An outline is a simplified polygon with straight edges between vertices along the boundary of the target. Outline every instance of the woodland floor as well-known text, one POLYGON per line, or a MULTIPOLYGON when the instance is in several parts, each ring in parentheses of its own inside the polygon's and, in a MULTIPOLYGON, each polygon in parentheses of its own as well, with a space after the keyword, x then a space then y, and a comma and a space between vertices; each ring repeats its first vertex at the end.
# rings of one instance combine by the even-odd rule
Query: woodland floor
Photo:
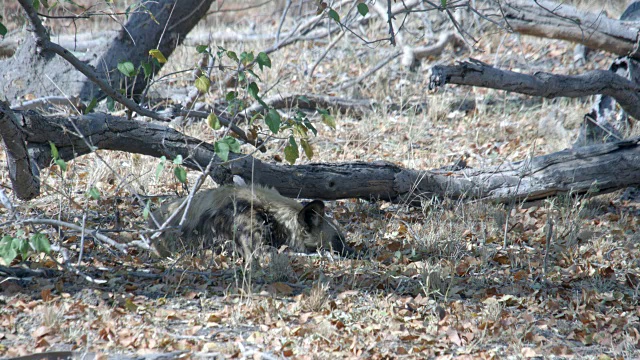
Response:
MULTIPOLYGON (((194 254, 176 254, 176 260, 158 260, 142 250, 120 254, 87 237, 78 269, 105 284, 93 284, 59 266, 60 254, 33 256, 11 267, 47 270, 38 274, 0 274, 0 356, 11 357, 37 352, 66 350, 87 351, 107 355, 139 355, 178 351, 186 357, 335 359, 340 358, 554 358, 631 359, 640 357, 640 202, 629 200, 622 191, 588 198, 562 197, 527 206, 425 200, 421 209, 377 201, 346 200, 329 203, 333 215, 344 228, 350 243, 361 251, 358 260, 342 259, 323 254, 309 256, 284 252, 262 260, 261 266, 246 270, 237 258, 204 251, 194 254), (554 221, 553 239, 547 247, 545 223, 554 221)), ((313 139, 314 162, 385 161, 425 170, 452 164, 463 156, 470 167, 482 167, 553 152, 571 146, 592 99, 540 99, 485 89, 448 86, 435 92, 427 92, 429 67, 472 57, 500 67, 527 72, 544 71, 568 74, 607 68, 614 56, 594 50, 583 67, 573 63, 573 44, 507 34, 491 29, 481 36, 475 53, 449 46, 443 55, 425 62, 413 73, 394 61, 359 85, 339 93, 334 86, 367 71, 390 51, 389 45, 363 46, 354 38, 343 39, 309 78, 304 72, 323 52, 328 42, 300 43, 272 54, 273 68, 262 77, 264 89, 274 86, 271 93, 296 91, 377 100, 380 106, 362 118, 336 114, 337 130, 318 124, 319 135, 313 139)), ((122 242, 138 239, 138 232, 144 229, 143 208, 131 195, 132 188, 144 195, 185 193, 168 166, 157 180, 154 172, 160 160, 130 154, 101 152, 71 161, 65 174, 56 166, 42 173, 43 195, 28 203, 16 202, 20 217, 47 217, 81 224, 85 214, 87 226, 112 231, 107 234, 122 242), (101 190, 99 202, 85 195, 91 185, 101 190), (100 159, 105 159, 119 175, 114 175, 100 159)), ((268 17, 254 13, 211 15, 197 31, 275 32, 280 13, 267 11, 268 17)), ((38 227, 68 252, 73 265, 78 261, 81 233, 38 227)), ((196 57, 193 46, 182 46, 174 55, 163 73, 191 67, 196 57)), ((220 135, 201 122, 177 128, 208 142, 220 135)), ((0 208, 1 234, 33 233, 34 228, 15 225, 0 208)), ((227 49, 260 51, 271 42, 221 43, 227 49)), ((263 159, 282 157, 283 140, 275 140, 263 159)), ((189 78, 175 77, 166 88, 188 89, 189 78)), ((10 183, 2 154, 1 186, 8 192, 10 183)), ((386 35, 383 23, 371 27, 371 34, 386 35)), ((215 90, 205 100, 214 102, 223 92, 215 90)))

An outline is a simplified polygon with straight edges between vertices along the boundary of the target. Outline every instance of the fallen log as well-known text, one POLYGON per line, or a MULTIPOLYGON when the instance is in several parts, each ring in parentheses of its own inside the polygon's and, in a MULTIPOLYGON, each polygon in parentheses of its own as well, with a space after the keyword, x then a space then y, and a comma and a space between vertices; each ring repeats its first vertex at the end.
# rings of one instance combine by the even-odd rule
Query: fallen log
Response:
POLYGON ((276 188, 285 196, 322 199, 361 198, 374 200, 413 201, 416 197, 433 196, 461 199, 480 199, 505 203, 513 201, 532 201, 568 193, 594 195, 640 184, 640 138, 565 150, 547 155, 487 168, 452 171, 441 170, 423 171, 403 168, 387 162, 326 164, 312 164, 289 166, 267 163, 246 155, 231 154, 229 162, 225 163, 215 156, 213 145, 158 124, 126 119, 105 114, 93 114, 75 117, 43 116, 31 111, 16 113, 31 158, 40 169, 51 164, 49 140, 58 148, 60 158, 70 160, 98 149, 115 150, 160 157, 174 158, 178 155, 183 155, 185 167, 201 171, 214 158, 211 176, 219 183, 229 182, 233 174, 249 181, 276 188))

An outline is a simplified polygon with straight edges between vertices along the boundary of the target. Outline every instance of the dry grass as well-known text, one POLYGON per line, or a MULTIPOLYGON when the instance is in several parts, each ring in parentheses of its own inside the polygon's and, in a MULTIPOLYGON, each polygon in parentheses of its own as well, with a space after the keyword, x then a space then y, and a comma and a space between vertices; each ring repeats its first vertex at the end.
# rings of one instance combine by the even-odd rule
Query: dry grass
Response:
MULTIPOLYGON (((361 250, 361 259, 351 260, 273 252, 249 268, 233 255, 207 250, 177 254, 175 261, 159 261, 140 251, 121 256, 90 240, 85 243, 85 258, 81 268, 108 284, 91 286, 72 274, 64 274, 49 303, 40 300, 40 288, 50 280, 37 279, 13 289, 5 284, 0 299, 0 355, 13 356, 31 351, 70 348, 109 352, 152 352, 184 350, 228 357, 259 356, 310 358, 417 358, 443 356, 465 358, 522 358, 526 357, 631 358, 639 356, 640 236, 638 232, 638 204, 620 201, 617 193, 590 198, 560 197, 527 207, 425 199, 419 209, 393 204, 348 199, 329 204, 335 218, 345 227, 349 241, 361 250), (554 222, 553 242, 546 247, 545 223, 554 222), (63 324, 77 326, 77 331, 63 330, 63 324), (548 247, 547 272, 543 273, 545 252, 548 247), (33 332, 41 326, 51 330, 43 334, 33 332)), ((394 62, 352 89, 336 93, 335 84, 362 74, 393 50, 384 42, 368 48, 351 36, 341 41, 316 70, 313 79, 304 73, 325 49, 327 42, 300 43, 272 54, 273 68, 261 75, 261 89, 277 92, 321 93, 375 99, 381 106, 360 120, 348 115, 336 115, 337 129, 332 130, 313 118, 320 133, 312 141, 317 162, 369 161, 382 160, 417 169, 430 169, 450 164, 463 155, 472 167, 496 165, 569 147, 592 99, 538 99, 486 89, 448 86, 434 93, 426 92, 429 66, 471 57, 528 73, 541 70, 575 74, 593 68, 607 68, 613 56, 596 52, 585 69, 572 64, 572 44, 486 31, 480 38, 478 53, 449 48, 441 58, 427 60, 417 72, 407 71, 394 62), (424 112, 393 109, 424 104, 424 112), (475 110, 460 110, 462 101, 472 101, 475 110)), ((55 167, 42 171, 43 196, 29 203, 19 203, 21 216, 39 216, 80 223, 84 213, 88 225, 105 229, 143 230, 142 208, 131 196, 135 192, 148 195, 185 193, 168 165, 156 180, 155 170, 159 160, 137 155, 100 151, 71 162, 65 174, 55 167), (94 186, 102 192, 100 202, 84 195, 94 186)), ((197 30, 215 32, 225 29, 273 32, 278 11, 265 9, 210 17, 197 30)), ((162 74, 191 67, 197 58, 194 46, 181 46, 162 74)), ((77 258, 79 233, 40 228, 77 258)), ((184 133, 211 142, 221 135, 203 122, 177 126, 184 133)), ((266 49, 271 41, 239 43, 215 43, 235 51, 266 49)), ((579 7, 603 7, 615 15, 623 10, 622 2, 576 2, 579 7)), ((285 140, 274 139, 271 152, 255 155, 269 161, 281 152, 285 140)), ((189 87, 192 80, 180 74, 159 86, 189 87)), ((213 102, 225 96, 218 82, 203 101, 213 102)), ((370 38, 384 35, 384 24, 370 26, 370 38)), ((135 233, 112 233, 121 241, 136 239, 135 233)), ((44 259, 31 258, 37 266, 56 267, 44 259)), ((416 35, 409 40, 418 44, 433 41, 416 35)), ((422 36, 416 20, 406 26, 422 36)), ((0 181, 9 187, 7 171, 0 173, 0 181)), ((2 232, 15 234, 16 226, 2 228, 2 232)), ((190 185, 199 174, 189 172, 190 185)), ((227 74, 213 73, 218 81, 227 74)), ((216 186, 207 179, 206 187, 216 186)))

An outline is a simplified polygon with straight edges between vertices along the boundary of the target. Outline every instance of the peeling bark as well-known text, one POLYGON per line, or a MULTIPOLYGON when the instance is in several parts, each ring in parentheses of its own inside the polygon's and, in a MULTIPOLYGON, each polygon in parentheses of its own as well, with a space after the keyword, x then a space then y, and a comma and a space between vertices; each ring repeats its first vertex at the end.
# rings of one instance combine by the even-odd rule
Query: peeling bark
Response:
POLYGON ((477 60, 472 59, 453 66, 434 66, 431 71, 430 88, 451 84, 477 86, 515 92, 529 95, 549 98, 562 97, 568 97, 572 98, 600 94, 607 95, 615 99, 627 113, 635 118, 640 119, 640 86, 608 70, 595 70, 579 75, 561 75, 539 72, 532 75, 498 69, 477 60))
POLYGON ((266 163, 246 155, 231 154, 229 163, 224 163, 217 159, 212 145, 157 124, 130 120, 103 114, 71 118, 38 115, 34 112, 20 112, 22 132, 28 144, 28 148, 39 167, 49 166, 51 156, 48 150, 48 140, 56 144, 61 158, 68 160, 93 151, 89 145, 97 149, 116 150, 159 157, 175 158, 179 154, 183 156, 185 166, 198 170, 204 169, 213 156, 216 162, 211 175, 219 183, 229 182, 232 175, 238 175, 249 181, 277 188, 284 196, 323 199, 357 198, 399 201, 411 201, 420 196, 435 196, 459 199, 482 199, 500 202, 521 201, 532 201, 567 193, 590 194, 602 193, 640 184, 640 138, 567 150, 526 160, 483 169, 417 171, 384 162, 369 163, 315 164, 288 166, 266 163), (82 133, 84 139, 73 134, 82 133))

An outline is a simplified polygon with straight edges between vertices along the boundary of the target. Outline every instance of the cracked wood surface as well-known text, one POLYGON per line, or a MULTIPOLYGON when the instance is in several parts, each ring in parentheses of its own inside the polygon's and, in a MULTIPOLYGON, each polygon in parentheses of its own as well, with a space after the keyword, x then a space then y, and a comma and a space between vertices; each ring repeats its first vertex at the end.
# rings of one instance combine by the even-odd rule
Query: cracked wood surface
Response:
MULTIPOLYGON (((608 192, 629 186, 640 185, 640 137, 624 141, 566 150, 521 161, 479 169, 418 171, 401 167, 387 162, 326 164, 280 165, 263 162, 248 155, 231 154, 229 163, 222 163, 218 157, 211 175, 219 183, 229 182, 232 175, 239 175, 246 180, 276 188, 285 196, 331 200, 345 198, 378 199, 396 201, 411 201, 420 196, 437 196, 458 199, 482 199, 500 202, 521 201, 532 201, 567 193, 591 194, 608 192)), ((179 154, 183 156, 185 166, 195 170, 203 170, 215 154, 212 145, 158 124, 125 119, 104 114, 92 114, 88 116, 69 118, 39 115, 34 112, 18 113, 30 153, 40 168, 49 166, 51 160, 49 141, 56 143, 61 158, 68 160, 92 152, 87 142, 95 149, 115 150, 159 157, 175 158, 179 154)))

